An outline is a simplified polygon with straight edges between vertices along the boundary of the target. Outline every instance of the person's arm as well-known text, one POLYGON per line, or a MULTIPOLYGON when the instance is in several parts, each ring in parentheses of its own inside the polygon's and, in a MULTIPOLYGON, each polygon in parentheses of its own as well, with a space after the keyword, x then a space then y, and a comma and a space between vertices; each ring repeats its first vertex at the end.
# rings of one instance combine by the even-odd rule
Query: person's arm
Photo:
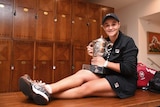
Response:
POLYGON ((138 49, 135 44, 132 38, 131 38, 127 40, 124 51, 123 50, 123 54, 122 56, 123 60, 121 61, 120 62, 120 73, 123 75, 129 76, 134 74, 137 70, 137 61, 138 49))
POLYGON ((104 64, 104 67, 107 68, 114 70, 112 71, 120 72, 120 63, 116 63, 108 61, 107 60, 104 64), (106 65, 106 63, 107 63, 107 64, 106 65))

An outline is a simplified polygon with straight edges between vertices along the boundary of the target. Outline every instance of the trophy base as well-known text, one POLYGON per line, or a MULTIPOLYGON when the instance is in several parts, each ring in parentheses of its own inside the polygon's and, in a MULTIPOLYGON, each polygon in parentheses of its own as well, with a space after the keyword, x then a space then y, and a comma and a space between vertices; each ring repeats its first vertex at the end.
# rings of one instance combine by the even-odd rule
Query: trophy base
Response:
POLYGON ((104 67, 101 67, 94 65, 83 64, 82 67, 82 69, 90 70, 92 72, 98 74, 105 74, 104 69, 104 67))

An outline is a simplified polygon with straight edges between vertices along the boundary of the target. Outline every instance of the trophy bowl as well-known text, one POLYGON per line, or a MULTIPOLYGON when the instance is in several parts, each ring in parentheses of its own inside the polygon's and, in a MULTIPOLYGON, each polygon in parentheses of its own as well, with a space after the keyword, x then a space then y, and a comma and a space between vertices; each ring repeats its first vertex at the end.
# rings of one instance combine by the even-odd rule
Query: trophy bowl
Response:
MULTIPOLYGON (((111 44, 102 37, 104 36, 101 36, 101 37, 97 39, 92 41, 93 42, 90 42, 88 46, 93 47, 93 57, 100 56, 104 57, 105 56, 108 54, 108 45, 111 44)), ((82 65, 82 69, 84 69, 89 70, 95 73, 101 74, 105 74, 104 69, 103 71, 104 67, 100 67, 96 65, 92 65, 84 64, 82 65)))

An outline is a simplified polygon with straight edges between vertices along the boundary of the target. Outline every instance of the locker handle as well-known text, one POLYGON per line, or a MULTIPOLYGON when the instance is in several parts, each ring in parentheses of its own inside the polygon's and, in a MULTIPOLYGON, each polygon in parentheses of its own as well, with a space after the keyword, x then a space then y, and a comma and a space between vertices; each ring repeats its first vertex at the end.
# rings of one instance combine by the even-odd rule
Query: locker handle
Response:
POLYGON ((12 64, 11 69, 12 70, 14 70, 14 66, 12 64))
POLYGON ((53 70, 57 69, 56 68, 56 66, 53 66, 53 70))
POLYGON ((55 17, 54 22, 57 22, 59 20, 56 18, 55 17))

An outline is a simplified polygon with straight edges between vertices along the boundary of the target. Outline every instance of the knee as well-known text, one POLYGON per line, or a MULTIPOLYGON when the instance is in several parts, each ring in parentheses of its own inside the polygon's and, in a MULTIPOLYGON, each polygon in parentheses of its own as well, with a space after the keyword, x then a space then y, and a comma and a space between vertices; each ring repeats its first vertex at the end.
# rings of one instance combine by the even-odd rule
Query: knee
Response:
POLYGON ((91 74, 91 71, 82 69, 78 71, 77 70, 76 74, 81 75, 86 75, 87 73, 87 76, 90 72, 91 74))
POLYGON ((79 79, 83 81, 84 82, 88 81, 88 77, 89 78, 91 74, 90 75, 91 72, 87 70, 80 70, 78 71, 74 74, 76 79, 79 79))
POLYGON ((86 97, 92 94, 93 93, 94 93, 93 87, 89 85, 83 84, 83 86, 82 84, 78 93, 82 96, 80 97, 86 97))

